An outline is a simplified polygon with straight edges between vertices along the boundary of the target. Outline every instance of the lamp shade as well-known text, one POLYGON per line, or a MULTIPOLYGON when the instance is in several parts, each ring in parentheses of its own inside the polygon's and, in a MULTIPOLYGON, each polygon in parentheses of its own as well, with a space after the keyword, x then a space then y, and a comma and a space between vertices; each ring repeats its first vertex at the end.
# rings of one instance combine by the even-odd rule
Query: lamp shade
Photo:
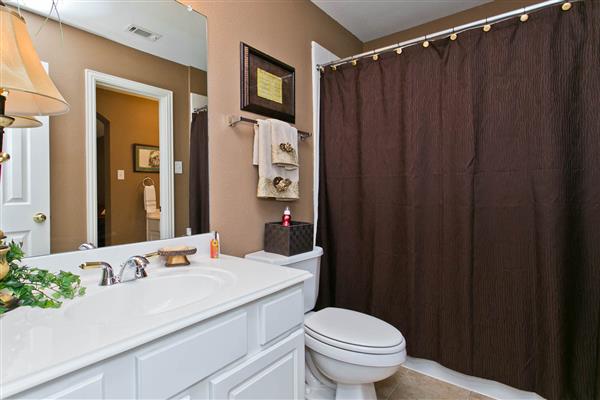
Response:
POLYGON ((37 119, 33 117, 15 116, 13 117, 14 121, 10 126, 9 128, 35 128, 39 127, 43 125, 42 122, 37 119))
POLYGON ((6 106, 4 114, 13 116, 56 115, 69 111, 69 106, 48 75, 42 65, 28 33, 25 21, 19 14, 5 6, 0 6, 0 88, 6 92, 6 106))

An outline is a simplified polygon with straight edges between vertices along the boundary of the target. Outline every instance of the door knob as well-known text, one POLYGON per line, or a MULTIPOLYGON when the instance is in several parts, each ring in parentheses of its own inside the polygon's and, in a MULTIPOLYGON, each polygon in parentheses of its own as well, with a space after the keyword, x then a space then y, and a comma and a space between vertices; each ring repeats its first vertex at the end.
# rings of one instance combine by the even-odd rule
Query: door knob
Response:
POLYGON ((42 223, 46 221, 47 217, 44 213, 36 213, 33 217, 34 222, 38 223, 42 223))

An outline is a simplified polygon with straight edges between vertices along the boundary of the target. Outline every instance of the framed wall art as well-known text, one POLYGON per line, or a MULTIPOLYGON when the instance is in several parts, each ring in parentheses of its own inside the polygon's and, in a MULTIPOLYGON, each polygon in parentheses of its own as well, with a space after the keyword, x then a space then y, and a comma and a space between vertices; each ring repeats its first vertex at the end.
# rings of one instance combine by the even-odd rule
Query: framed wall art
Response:
POLYGON ((153 172, 160 173, 160 151, 158 146, 147 145, 139 144, 133 144, 134 172, 153 172))
POLYGON ((241 86, 240 90, 241 110, 247 111, 288 122, 295 123, 295 69, 288 65, 244 43, 240 43, 240 55, 241 86))

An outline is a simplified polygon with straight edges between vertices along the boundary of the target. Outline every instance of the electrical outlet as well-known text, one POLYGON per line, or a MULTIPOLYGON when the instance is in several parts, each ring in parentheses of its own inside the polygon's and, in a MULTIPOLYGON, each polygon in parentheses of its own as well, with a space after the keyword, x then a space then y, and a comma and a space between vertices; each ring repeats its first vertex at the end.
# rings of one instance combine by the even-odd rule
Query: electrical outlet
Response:
POLYGON ((123 170, 117 170, 117 179, 120 180, 125 180, 125 171, 123 170))

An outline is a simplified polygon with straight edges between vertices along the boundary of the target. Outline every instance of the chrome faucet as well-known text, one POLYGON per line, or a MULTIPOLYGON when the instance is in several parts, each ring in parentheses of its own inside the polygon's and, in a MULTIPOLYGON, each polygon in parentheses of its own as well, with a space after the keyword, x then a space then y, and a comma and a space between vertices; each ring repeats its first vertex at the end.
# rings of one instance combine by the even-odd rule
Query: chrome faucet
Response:
POLYGON ((145 269, 149 263, 149 260, 145 256, 137 255, 129 258, 121 265, 121 269, 119 275, 119 282, 124 282, 143 278, 147 277, 147 273, 145 269), (132 271, 132 277, 128 279, 123 279, 127 271, 132 271))
POLYGON ((95 261, 83 263, 78 267, 85 270, 88 269, 102 268, 102 274, 99 286, 110 286, 115 284, 129 281, 144 278, 148 276, 145 269, 149 263, 147 257, 153 256, 154 253, 144 256, 138 255, 130 257, 121 265, 121 269, 118 276, 116 276, 113 269, 107 262, 95 261), (127 277, 124 275, 129 275, 127 271, 131 271, 131 277, 127 277))

